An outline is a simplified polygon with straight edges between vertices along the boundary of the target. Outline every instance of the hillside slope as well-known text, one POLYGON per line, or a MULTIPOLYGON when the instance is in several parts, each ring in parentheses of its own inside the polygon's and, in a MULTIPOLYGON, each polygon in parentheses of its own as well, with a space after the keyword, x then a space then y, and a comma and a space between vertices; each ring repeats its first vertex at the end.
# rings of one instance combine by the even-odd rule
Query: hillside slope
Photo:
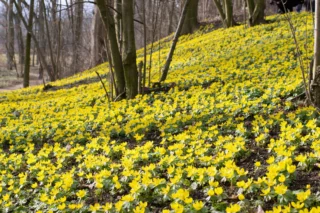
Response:
MULTIPOLYGON (((315 110, 300 103, 292 103, 286 99, 302 93, 302 79, 289 26, 282 16, 269 17, 272 23, 251 28, 241 26, 209 32, 205 29, 181 38, 175 53, 167 82, 176 82, 177 86, 166 93, 152 94, 108 104, 100 82, 55 91, 43 92, 39 86, 8 93, 0 93, 0 139, 2 148, 0 152, 0 209, 10 211, 57 212, 168 212, 255 212, 259 207, 274 212, 320 212, 320 185, 319 171, 320 149, 320 120, 315 110)), ((306 13, 292 15, 301 47, 302 57, 306 67, 312 54, 312 17, 306 13)), ((159 77, 159 65, 163 65, 170 43, 164 40, 160 42, 161 50, 156 49, 153 55, 152 79, 156 82, 159 77)), ((57 87, 95 77, 95 70, 106 75, 108 68, 105 63, 82 74, 53 83, 57 87)), ((142 61, 142 49, 137 54, 142 61)))

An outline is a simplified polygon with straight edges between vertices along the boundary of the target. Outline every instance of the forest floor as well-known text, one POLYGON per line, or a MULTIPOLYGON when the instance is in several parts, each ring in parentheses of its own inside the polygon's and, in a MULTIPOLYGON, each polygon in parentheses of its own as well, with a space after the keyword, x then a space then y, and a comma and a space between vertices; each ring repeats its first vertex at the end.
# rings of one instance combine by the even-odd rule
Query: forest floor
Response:
MULTIPOLYGON (((23 88, 23 78, 21 77, 17 77, 17 72, 14 70, 7 70, 6 67, 5 61, 5 57, 2 53, 2 55, 0 55, 0 92, 6 91, 15 90, 23 88)), ((38 77, 38 66, 32 66, 30 72, 30 86, 38 85, 42 83, 42 82, 38 77)), ((20 70, 20 67, 18 67, 18 70, 20 70)))

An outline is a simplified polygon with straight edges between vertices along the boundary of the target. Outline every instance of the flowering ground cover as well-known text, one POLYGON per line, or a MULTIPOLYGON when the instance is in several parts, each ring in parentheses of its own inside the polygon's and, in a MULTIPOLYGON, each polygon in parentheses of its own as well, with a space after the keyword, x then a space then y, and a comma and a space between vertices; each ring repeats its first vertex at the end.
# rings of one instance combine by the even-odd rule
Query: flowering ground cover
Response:
MULTIPOLYGON (((167 82, 176 82, 176 86, 167 93, 149 94, 132 99, 108 104, 100 82, 54 91, 44 92, 39 86, 8 93, 0 93, 0 207, 1 211, 28 212, 255 212, 260 208, 267 212, 320 212, 320 179, 319 175, 320 145, 320 120, 315 108, 304 106, 302 102, 289 100, 303 92, 301 72, 297 60, 297 54, 301 54, 305 68, 312 56, 313 34, 311 14, 293 14, 293 21, 302 53, 296 53, 290 29, 283 16, 269 17, 271 23, 251 28, 240 26, 229 29, 221 29, 210 32, 205 28, 192 35, 182 37, 177 47, 167 82)), ((170 43, 162 40, 160 44, 161 49, 154 52, 152 78, 154 82, 159 78, 159 68, 164 62, 170 43)), ((108 66, 104 64, 81 74, 52 84, 59 86, 94 77, 96 69, 102 74, 107 74, 108 66)), ((137 53, 141 60, 142 50, 137 53)))

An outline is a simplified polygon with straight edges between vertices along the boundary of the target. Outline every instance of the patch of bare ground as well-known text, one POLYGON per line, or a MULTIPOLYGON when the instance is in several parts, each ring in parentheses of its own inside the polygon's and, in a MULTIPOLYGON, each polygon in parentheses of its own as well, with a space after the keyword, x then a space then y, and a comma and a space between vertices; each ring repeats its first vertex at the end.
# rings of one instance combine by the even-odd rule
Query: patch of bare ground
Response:
MULTIPOLYGON (((0 92, 4 92, 11 91, 23 88, 23 78, 21 77, 17 77, 17 75, 16 71, 12 70, 6 70, 4 67, 0 66, 0 92)), ((30 76, 30 80, 29 85, 32 86, 38 85, 42 84, 42 80, 38 79, 38 75, 37 72, 38 68, 36 67, 32 67, 31 69, 30 76)))

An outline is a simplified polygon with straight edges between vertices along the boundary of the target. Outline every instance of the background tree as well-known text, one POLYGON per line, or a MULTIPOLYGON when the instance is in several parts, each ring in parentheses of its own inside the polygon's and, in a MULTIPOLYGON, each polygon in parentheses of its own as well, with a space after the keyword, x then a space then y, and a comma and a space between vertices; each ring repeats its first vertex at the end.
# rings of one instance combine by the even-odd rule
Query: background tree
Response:
POLYGON ((233 17, 233 4, 232 0, 221 0, 223 1, 217 0, 213 0, 219 13, 224 26, 225 27, 227 28, 236 25, 236 23, 233 17))
POLYGON ((30 74, 29 76, 30 70, 30 59, 31 43, 31 39, 32 35, 31 33, 33 26, 33 20, 34 4, 34 0, 30 0, 29 18, 28 21, 27 32, 26 41, 26 45, 25 52, 26 50, 25 57, 24 76, 23 86, 26 87, 30 86, 29 85, 29 80, 30 74))
POLYGON ((190 4, 187 9, 187 11, 184 20, 181 32, 181 35, 188 34, 190 34, 197 30, 199 26, 198 17, 198 8, 199 0, 191 0, 190 3, 190 4))
POLYGON ((320 31, 320 13, 320 2, 316 0, 315 5, 315 23, 314 30, 315 28, 314 41, 314 59, 312 77, 311 85, 312 91, 311 89, 312 97, 315 105, 319 110, 320 106, 320 31))
POLYGON ((106 49, 106 45, 105 41, 107 41, 106 31, 103 25, 103 24, 98 7, 95 7, 94 12, 94 16, 92 20, 91 37, 91 61, 90 66, 93 67, 98 65, 106 61, 107 61, 106 49))
POLYGON ((264 20, 265 12, 264 14, 265 8, 265 0, 247 0, 248 10, 249 14, 249 18, 248 22, 249 26, 254 26, 258 24, 265 23, 265 18, 264 20))
POLYGON ((7 69, 11 70, 14 68, 15 60, 14 55, 15 57, 14 44, 14 19, 13 4, 13 0, 10 0, 7 9, 7 23, 6 40, 7 58, 7 69))
POLYGON ((134 98, 138 93, 138 75, 136 63, 136 48, 135 44, 134 21, 134 7, 134 0, 126 0, 122 2, 122 14, 126 14, 122 16, 123 36, 123 42, 122 59, 123 63, 125 80, 126 90, 126 97, 129 99, 134 98))

